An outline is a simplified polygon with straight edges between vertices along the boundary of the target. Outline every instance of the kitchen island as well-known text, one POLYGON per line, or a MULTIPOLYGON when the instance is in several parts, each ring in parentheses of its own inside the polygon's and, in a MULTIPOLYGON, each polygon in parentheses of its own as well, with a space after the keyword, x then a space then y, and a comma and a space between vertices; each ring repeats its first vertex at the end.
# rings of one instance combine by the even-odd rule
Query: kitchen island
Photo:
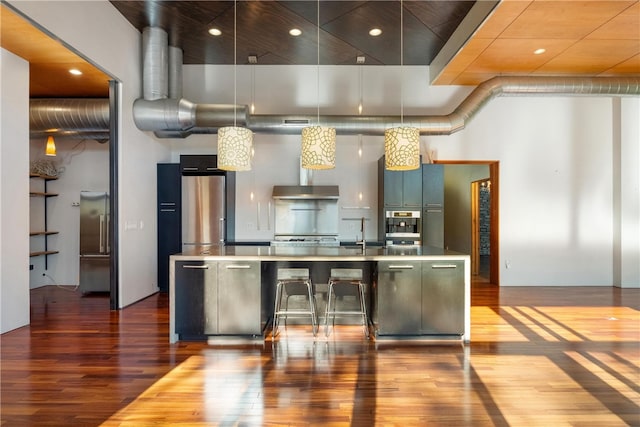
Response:
POLYGON ((225 246, 221 245, 170 256, 170 343, 185 340, 265 339, 272 319, 277 268, 301 267, 310 269, 312 279, 317 289, 316 299, 323 300, 322 285, 326 285, 331 268, 362 268, 365 280, 369 286, 367 292, 369 320, 375 340, 392 339, 452 339, 468 342, 470 338, 470 260, 468 255, 427 247, 369 247, 363 252, 362 248, 340 247, 225 246))

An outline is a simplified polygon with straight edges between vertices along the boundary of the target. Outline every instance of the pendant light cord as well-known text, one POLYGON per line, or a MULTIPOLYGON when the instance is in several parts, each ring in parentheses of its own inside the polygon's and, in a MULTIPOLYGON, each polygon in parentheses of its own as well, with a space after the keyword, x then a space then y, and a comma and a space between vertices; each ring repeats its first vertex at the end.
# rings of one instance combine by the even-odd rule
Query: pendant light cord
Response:
POLYGON ((237 127, 236 119, 237 113, 236 115, 237 101, 237 85, 236 62, 237 55, 236 51, 237 47, 236 33, 237 19, 237 7, 236 0, 234 0, 234 54, 233 52, 234 58, 234 69, 233 67, 234 75, 234 127, 237 127))
POLYGON ((403 97, 404 99, 403 92, 403 1, 401 0, 400 3, 401 7, 400 16, 400 21, 401 26, 400 31, 401 32, 400 37, 401 59, 400 63, 401 69, 400 90, 401 106, 401 125, 403 124, 404 106, 403 97))
POLYGON ((320 124, 319 120, 320 102, 320 66, 319 68, 320 62, 320 28, 319 24, 320 20, 319 18, 320 4, 320 0, 318 0, 317 3, 317 119, 318 127, 320 124))

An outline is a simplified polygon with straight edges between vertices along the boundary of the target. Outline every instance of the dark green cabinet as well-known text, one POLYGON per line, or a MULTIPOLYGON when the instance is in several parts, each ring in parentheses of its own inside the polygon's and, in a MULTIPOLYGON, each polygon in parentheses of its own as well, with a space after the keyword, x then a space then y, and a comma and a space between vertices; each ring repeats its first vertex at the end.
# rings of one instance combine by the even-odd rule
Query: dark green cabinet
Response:
POLYGON ((421 280, 422 270, 420 261, 405 262, 401 261, 379 261, 377 268, 377 293, 375 306, 377 307, 376 319, 378 335, 417 335, 421 328, 421 313, 422 309, 421 298, 422 293, 421 280))
POLYGON ((429 246, 444 248, 444 165, 438 164, 422 164, 422 199, 423 203, 422 210, 422 245, 429 246))
POLYGON ((420 168, 408 171, 389 171, 384 168, 384 156, 379 159, 379 188, 383 203, 383 207, 389 210, 395 208, 407 210, 411 210, 420 209, 422 205, 422 172, 420 168))
POLYGON ((462 335, 464 331, 464 299, 465 295, 464 282, 464 261, 423 261, 422 266, 422 318, 421 333, 427 335, 462 335))
POLYGON ((377 267, 377 277, 375 283, 373 304, 375 308, 372 316, 377 336, 460 336, 464 334, 465 322, 465 265, 463 260, 413 261, 400 261, 379 261, 377 267))

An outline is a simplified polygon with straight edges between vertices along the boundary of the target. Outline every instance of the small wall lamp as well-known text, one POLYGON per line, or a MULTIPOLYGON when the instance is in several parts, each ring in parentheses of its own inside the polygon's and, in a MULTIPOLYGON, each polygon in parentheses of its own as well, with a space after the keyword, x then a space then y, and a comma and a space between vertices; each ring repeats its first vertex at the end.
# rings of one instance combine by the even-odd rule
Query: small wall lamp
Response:
POLYGON ((56 148, 54 138, 52 135, 49 135, 47 139, 45 150, 45 155, 48 156, 56 156, 56 148))

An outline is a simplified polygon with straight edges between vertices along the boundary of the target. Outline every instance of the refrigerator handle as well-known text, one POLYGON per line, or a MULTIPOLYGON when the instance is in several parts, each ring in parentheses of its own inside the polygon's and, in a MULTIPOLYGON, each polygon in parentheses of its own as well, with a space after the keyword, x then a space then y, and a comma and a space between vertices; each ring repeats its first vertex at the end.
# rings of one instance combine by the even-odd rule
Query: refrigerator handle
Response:
POLYGON ((220 239, 219 243, 223 244, 225 241, 225 218, 220 218, 219 221, 220 227, 220 231, 219 236, 220 234, 220 239))
POLYGON ((103 239, 104 233, 104 215, 99 215, 99 251, 100 253, 104 253, 104 237, 103 239))
POLYGON ((110 214, 107 214, 106 219, 107 217, 106 227, 105 234, 104 232, 106 243, 106 253, 109 254, 110 252, 110 237, 109 239, 110 233, 110 214))

